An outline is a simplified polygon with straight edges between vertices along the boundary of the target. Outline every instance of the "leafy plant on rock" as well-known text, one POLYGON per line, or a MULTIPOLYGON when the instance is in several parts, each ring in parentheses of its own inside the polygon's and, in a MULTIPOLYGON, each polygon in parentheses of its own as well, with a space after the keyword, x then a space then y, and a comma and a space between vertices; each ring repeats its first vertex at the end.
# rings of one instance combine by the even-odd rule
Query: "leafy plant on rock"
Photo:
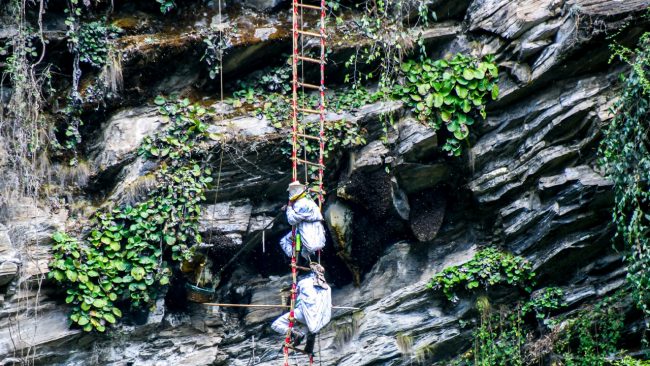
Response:
POLYGON ((126 264, 116 257, 110 245, 104 248, 80 244, 77 240, 64 233, 58 232, 51 236, 54 242, 53 257, 49 265, 51 270, 49 276, 67 287, 67 293, 66 302, 72 306, 70 319, 86 331, 94 329, 104 332, 108 324, 116 323, 116 317, 121 317, 122 313, 115 303, 125 290, 121 285, 123 281, 123 277, 128 275, 126 264))
POLYGON ((158 162, 159 168, 156 172, 157 186, 144 201, 132 206, 125 206, 109 211, 100 212, 94 216, 92 226, 83 240, 77 240, 64 233, 53 234, 54 245, 50 276, 67 288, 66 302, 72 306, 70 319, 86 331, 96 330, 102 332, 122 315, 120 308, 135 309, 152 305, 161 288, 169 283, 171 272, 167 260, 178 261, 191 255, 190 247, 202 241, 199 230, 200 203, 205 200, 204 191, 212 180, 209 169, 203 168, 200 163, 204 150, 201 144, 208 136, 206 123, 202 120, 209 116, 208 110, 200 106, 191 104, 187 99, 177 102, 170 102, 158 96, 156 103, 169 126, 167 130, 151 138, 146 138, 140 150, 141 154, 158 162))
POLYGON ((502 306, 497 309, 493 309, 492 305, 487 297, 482 296, 477 299, 475 306, 480 315, 479 324, 472 334, 473 339, 472 346, 469 350, 455 359, 444 364, 451 366, 521 366, 531 364, 527 362, 527 357, 524 346, 529 334, 524 323, 523 314, 519 304, 512 307, 502 306))
POLYGON ((109 40, 116 38, 120 29, 114 26, 106 24, 105 20, 84 23, 80 26, 76 40, 76 49, 79 53, 80 61, 88 64, 94 67, 99 68, 106 64, 108 54, 110 45, 109 40))
POLYGON ((535 313, 537 319, 542 320, 547 323, 551 312, 566 307, 566 303, 564 301, 564 294, 563 290, 557 287, 547 287, 534 294, 529 301, 526 302, 522 307, 522 311, 523 315, 533 312, 535 313))
POLYGON ((281 66, 269 69, 265 72, 263 74, 259 80, 259 86, 265 90, 271 92, 277 92, 286 95, 292 91, 292 73, 290 65, 291 59, 288 59, 287 64, 281 66))
POLYGON ((492 248, 487 248, 480 251, 469 261, 461 265, 447 267, 441 272, 434 275, 428 287, 434 290, 442 290, 449 301, 458 302, 458 293, 462 290, 472 290, 480 288, 487 290, 490 286, 499 285, 509 285, 523 287, 526 291, 531 292, 535 281, 535 274, 530 263, 524 258, 492 248))
POLYGON ((477 114, 484 118, 486 117, 485 105, 489 94, 494 101, 498 96, 499 92, 497 84, 498 69, 491 56, 487 56, 481 60, 461 54, 457 54, 449 60, 437 60, 425 59, 420 62, 409 60, 401 65, 403 84, 395 88, 394 96, 404 101, 408 106, 412 107, 419 120, 427 124, 435 130, 439 130, 443 125, 451 133, 451 137, 446 140, 443 149, 451 155, 459 156, 462 150, 461 143, 469 137, 469 126, 473 125, 477 114))

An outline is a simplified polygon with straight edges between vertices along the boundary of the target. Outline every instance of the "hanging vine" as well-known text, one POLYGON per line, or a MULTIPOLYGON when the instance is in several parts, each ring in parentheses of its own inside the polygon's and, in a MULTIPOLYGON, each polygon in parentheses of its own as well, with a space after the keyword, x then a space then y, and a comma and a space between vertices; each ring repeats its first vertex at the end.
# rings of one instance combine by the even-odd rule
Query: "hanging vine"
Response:
POLYGON ((43 64, 45 53, 45 43, 42 30, 42 7, 39 11, 38 29, 34 29, 27 21, 27 5, 25 1, 14 0, 4 5, 4 10, 9 14, 15 28, 15 36, 10 38, 6 44, 0 46, 2 53, 7 55, 0 81, 0 95, 9 95, 9 102, 0 104, 0 140, 5 151, 1 152, 6 160, 10 174, 4 174, 0 179, 0 205, 18 195, 35 197, 39 192, 45 174, 37 174, 48 166, 42 162, 47 153, 47 140, 51 132, 42 111, 46 103, 44 94, 49 90, 51 76, 49 65, 43 64))
POLYGON ((448 60, 442 59, 434 61, 430 59, 423 59, 419 62, 410 60, 401 64, 403 83, 393 89, 392 95, 404 101, 407 106, 411 107, 418 119, 431 127, 434 131, 438 131, 444 126, 450 134, 446 139, 442 149, 450 155, 459 156, 462 151, 462 142, 468 140, 470 129, 478 115, 485 120, 487 114, 486 110, 487 96, 491 96, 491 100, 496 100, 499 94, 499 89, 497 83, 498 69, 491 55, 480 59, 462 54, 457 54, 448 60))
POLYGON ((631 65, 632 69, 627 76, 623 78, 624 83, 623 90, 613 109, 614 117, 604 133, 604 137, 600 149, 600 161, 614 185, 615 203, 612 219, 616 227, 616 237, 625 244, 625 257, 628 267, 628 280, 638 306, 646 314, 646 328, 650 317, 650 242, 650 83, 646 74, 650 68, 650 34, 646 33, 640 40, 639 48, 633 50, 620 46, 614 46, 614 56, 631 65))
MULTIPOLYGON (((344 37, 345 41, 356 41, 352 39, 360 38, 365 45, 357 47, 345 64, 350 73, 345 76, 345 81, 352 83, 353 88, 363 88, 362 83, 373 79, 378 79, 377 99, 390 100, 393 88, 397 84, 401 63, 413 48, 418 47, 417 54, 425 58, 426 52, 422 32, 423 28, 436 19, 436 12, 430 12, 428 1, 394 0, 384 1, 365 1, 355 5, 363 14, 354 22, 355 26, 350 35, 344 37)), ((383 132, 383 142, 387 142, 389 127, 393 123, 392 114, 381 117, 383 132)), ((336 1, 333 8, 338 9, 340 4, 336 1)))
POLYGON ((152 137, 147 137, 140 148, 141 155, 158 162, 159 168, 156 173, 157 184, 146 200, 137 204, 98 213, 93 219, 94 223, 82 240, 78 240, 65 233, 55 233, 50 276, 66 288, 66 302, 72 306, 70 319, 85 331, 95 330, 103 332, 122 315, 122 310, 131 310, 151 306, 159 293, 169 282, 171 273, 168 260, 173 262, 191 257, 190 246, 203 242, 199 230, 200 203, 205 200, 204 192, 212 180, 210 170, 203 168, 206 147, 202 145, 209 136, 205 120, 212 115, 205 107, 191 104, 187 99, 176 102, 158 96, 155 101, 163 118, 170 124, 167 130, 152 137))

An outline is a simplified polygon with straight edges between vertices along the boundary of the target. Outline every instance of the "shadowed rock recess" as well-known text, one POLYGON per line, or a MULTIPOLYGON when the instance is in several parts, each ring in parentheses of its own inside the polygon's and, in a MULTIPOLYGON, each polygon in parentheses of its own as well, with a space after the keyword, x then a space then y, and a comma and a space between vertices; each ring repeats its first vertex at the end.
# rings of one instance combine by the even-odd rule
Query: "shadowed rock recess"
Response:
MULTIPOLYGON (((440 364, 469 350, 473 331, 464 324, 476 317, 474 294, 464 294, 455 305, 425 286, 432 276, 449 266, 464 263, 485 245, 496 245, 531 261, 540 286, 557 286, 564 289, 568 313, 612 293, 625 284, 625 265, 612 246, 612 187, 595 162, 602 129, 613 118, 609 110, 620 88, 618 76, 627 69, 609 61, 612 41, 633 45, 649 27, 645 16, 650 0, 477 0, 427 2, 439 19, 422 32, 433 59, 460 52, 482 55, 495 54, 499 70, 500 99, 488 104, 488 118, 473 126, 469 146, 460 158, 447 157, 436 133, 418 122, 400 101, 380 101, 326 116, 329 122, 344 120, 358 124, 367 135, 366 145, 331 154, 325 183, 328 194, 324 210, 329 240, 322 259, 332 283, 334 305, 360 307, 361 311, 334 310, 332 322, 321 333, 316 345, 318 364, 347 366, 440 364), (396 121, 385 136, 381 129, 386 115, 396 121), (405 334, 411 340, 406 348, 398 339, 405 334)), ((53 231, 82 231, 95 209, 136 202, 151 188, 153 165, 137 153, 143 139, 166 127, 152 101, 157 94, 175 92, 216 108, 219 114, 208 128, 226 143, 213 141, 209 158, 216 187, 208 192, 199 228, 217 268, 280 214, 291 166, 286 153, 287 129, 278 129, 268 118, 238 111, 219 101, 219 83, 209 78, 203 55, 203 33, 218 21, 216 1, 200 2, 163 16, 156 6, 135 6, 116 0, 113 17, 125 30, 115 44, 122 57, 123 89, 95 112, 95 106, 84 105, 85 123, 79 160, 88 166, 87 179, 62 178, 64 166, 53 166, 51 187, 60 197, 12 200, 0 207, 0 365, 19 365, 23 359, 37 365, 280 365, 282 337, 272 333, 269 323, 282 312, 275 309, 252 310, 211 307, 185 301, 182 284, 170 286, 150 311, 128 315, 106 334, 86 333, 71 326, 63 294, 52 280, 38 281, 48 271, 53 231)), ((289 2, 278 0, 251 0, 225 3, 226 22, 236 28, 224 57, 224 78, 232 93, 235 81, 265 67, 282 65, 291 49, 289 2)), ((265 249, 260 242, 224 274, 215 301, 259 304, 280 304, 280 290, 290 282, 288 262, 277 248, 277 241, 290 227, 280 219, 264 231, 265 249)), ((45 19, 46 34, 62 64, 70 64, 64 47, 65 27, 61 19, 45 19)), ((345 60, 357 45, 335 33, 346 28, 332 23, 332 60, 345 60)), ((327 68, 333 91, 346 72, 341 64, 327 68)), ((0 176, 13 175, 0 146, 0 176)), ((0 30, 0 38, 12 37, 12 29, 0 30)))

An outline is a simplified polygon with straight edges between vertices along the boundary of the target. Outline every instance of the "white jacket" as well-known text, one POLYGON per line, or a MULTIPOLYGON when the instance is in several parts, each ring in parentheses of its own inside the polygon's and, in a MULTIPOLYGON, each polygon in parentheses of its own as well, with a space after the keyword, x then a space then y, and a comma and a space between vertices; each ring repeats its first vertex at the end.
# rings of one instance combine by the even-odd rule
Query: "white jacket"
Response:
POLYGON ((300 309, 306 325, 311 333, 316 333, 329 323, 331 319, 331 288, 329 287, 326 289, 315 285, 314 278, 313 274, 297 283, 298 294, 296 308, 300 309))
POLYGON ((286 212, 288 224, 297 226, 297 231, 301 237, 301 244, 308 252, 312 254, 321 249, 325 246, 325 234, 322 222, 323 218, 319 207, 313 200, 303 197, 294 202, 293 205, 288 206, 286 212))

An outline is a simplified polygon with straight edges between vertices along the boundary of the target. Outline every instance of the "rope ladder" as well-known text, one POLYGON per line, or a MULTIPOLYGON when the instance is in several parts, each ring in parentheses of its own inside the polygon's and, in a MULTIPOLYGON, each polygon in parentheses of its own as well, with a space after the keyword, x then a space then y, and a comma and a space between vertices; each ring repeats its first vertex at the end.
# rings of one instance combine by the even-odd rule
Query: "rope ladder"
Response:
MULTIPOLYGON (((309 187, 310 170, 317 169, 316 184, 317 188, 309 190, 317 194, 319 206, 322 208, 324 197, 323 185, 325 136, 324 132, 325 116, 325 75, 326 53, 326 0, 321 0, 319 5, 307 4, 300 0, 292 0, 292 7, 292 130, 291 134, 292 150, 291 158, 292 166, 292 182, 297 181, 299 168, 304 168, 305 176, 304 186, 309 187), (309 83, 305 80, 304 71, 306 65, 317 65, 320 70, 320 84, 309 83), (320 12, 319 30, 305 29, 304 12, 315 12, 320 12), (309 115, 319 115, 319 128, 318 135, 310 134, 306 124, 302 120, 304 116, 309 115), (306 90, 317 90, 319 94, 319 104, 316 110, 307 105, 303 105, 306 90), (310 57, 305 53, 305 43, 317 38, 320 45, 320 58, 310 57), (308 155, 308 145, 318 143, 318 156, 316 161, 308 155), (298 156, 301 149, 304 156, 298 156)), ((297 258, 299 254, 299 240, 296 236, 296 226, 292 230, 292 251, 291 264, 292 282, 290 296, 289 326, 286 335, 283 349, 284 355, 284 366, 289 366, 289 355, 290 349, 294 349, 291 343, 291 337, 295 322, 295 310, 297 290, 297 271, 298 267, 297 258)), ((313 354, 309 354, 309 364, 313 366, 313 354)))

